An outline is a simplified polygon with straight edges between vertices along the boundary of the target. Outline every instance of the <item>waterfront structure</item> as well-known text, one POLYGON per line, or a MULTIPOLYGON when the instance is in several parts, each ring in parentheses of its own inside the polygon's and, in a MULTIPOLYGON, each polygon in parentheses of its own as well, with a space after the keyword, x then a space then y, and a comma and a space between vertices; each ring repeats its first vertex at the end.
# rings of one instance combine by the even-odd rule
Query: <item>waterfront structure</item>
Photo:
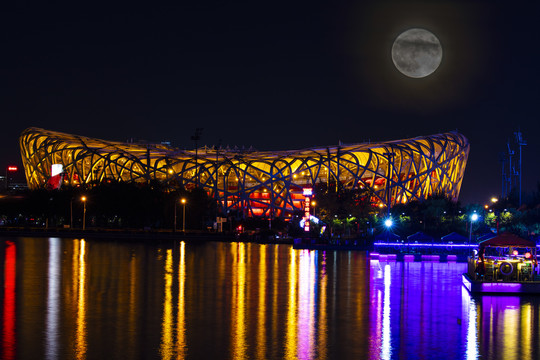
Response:
POLYGON ((363 189, 374 205, 386 207, 415 200, 422 200, 433 194, 442 193, 454 200, 458 198, 470 147, 467 139, 457 131, 402 140, 311 148, 307 149, 271 152, 239 149, 208 147, 191 150, 181 150, 165 144, 135 143, 108 141, 36 128, 28 128, 20 135, 20 149, 28 186, 32 189, 60 186, 65 183, 74 186, 89 186, 110 180, 140 183, 160 182, 167 189, 200 187, 219 203, 225 213, 231 210, 241 211, 244 216, 283 217, 303 208, 303 190, 323 182, 330 188, 363 189))
POLYGON ((468 258, 468 268, 466 273, 462 274, 463 285, 472 293, 499 293, 503 294, 510 293, 540 294, 540 281, 536 242, 524 239, 510 233, 504 233, 481 242, 478 246, 478 251, 468 258))

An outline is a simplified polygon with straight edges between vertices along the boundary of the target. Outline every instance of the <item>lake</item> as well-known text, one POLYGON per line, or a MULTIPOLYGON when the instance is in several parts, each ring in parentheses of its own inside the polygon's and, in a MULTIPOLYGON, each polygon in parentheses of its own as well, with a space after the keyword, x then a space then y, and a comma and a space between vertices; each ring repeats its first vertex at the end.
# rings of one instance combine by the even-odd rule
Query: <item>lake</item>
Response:
POLYGON ((184 241, 114 241, 56 238, 1 238, 0 252, 3 286, 1 297, 1 359, 386 359, 540 359, 540 296, 471 296, 461 284, 461 276, 467 264, 456 262, 389 262, 370 259, 368 253, 361 251, 334 251, 294 250, 291 245, 184 241))

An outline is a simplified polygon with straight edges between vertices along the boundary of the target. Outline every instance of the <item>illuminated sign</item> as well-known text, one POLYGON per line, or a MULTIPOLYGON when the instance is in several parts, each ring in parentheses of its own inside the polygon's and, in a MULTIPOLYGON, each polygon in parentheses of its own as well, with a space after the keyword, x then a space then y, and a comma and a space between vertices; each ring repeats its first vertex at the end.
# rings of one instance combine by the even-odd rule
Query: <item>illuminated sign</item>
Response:
POLYGON ((8 166, 8 171, 17 171, 18 169, 18 167, 16 166, 8 166))
POLYGON ((59 174, 63 173, 63 165, 61 164, 52 164, 51 169, 51 176, 55 176, 59 174))
POLYGON ((312 188, 303 188, 303 195, 305 196, 304 207, 304 231, 309 233, 310 229, 310 207, 312 192, 312 188))

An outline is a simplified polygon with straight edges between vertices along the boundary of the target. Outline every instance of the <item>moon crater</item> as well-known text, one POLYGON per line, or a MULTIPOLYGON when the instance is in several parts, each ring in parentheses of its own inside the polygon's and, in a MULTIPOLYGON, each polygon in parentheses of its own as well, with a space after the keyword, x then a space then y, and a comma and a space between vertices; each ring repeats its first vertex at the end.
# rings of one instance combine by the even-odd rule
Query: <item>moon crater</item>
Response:
POLYGON ((440 65, 442 58, 442 47, 437 37, 432 33, 424 29, 414 28, 401 33, 395 40, 392 47, 392 60, 397 69, 406 76, 414 78, 423 78, 433 73, 440 65))

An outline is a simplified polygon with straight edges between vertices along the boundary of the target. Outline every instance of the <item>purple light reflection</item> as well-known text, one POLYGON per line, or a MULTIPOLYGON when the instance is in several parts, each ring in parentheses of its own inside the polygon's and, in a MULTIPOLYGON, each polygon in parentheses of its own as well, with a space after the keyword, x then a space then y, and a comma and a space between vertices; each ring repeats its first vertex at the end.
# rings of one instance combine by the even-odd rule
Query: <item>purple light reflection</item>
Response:
POLYGON ((372 259, 370 263, 371 280, 370 287, 370 351, 374 358, 382 359, 395 358, 406 358, 412 355, 416 358, 433 358, 434 353, 446 358, 462 358, 467 348, 467 337, 462 335, 464 328, 461 323, 463 317, 462 290, 459 274, 466 270, 466 264, 453 262, 384 262, 372 259), (445 339, 441 342, 442 333, 445 339))
POLYGON ((298 352, 297 354, 299 359, 309 359, 314 357, 315 351, 315 313, 317 305, 316 297, 317 279, 316 275, 317 271, 317 251, 304 250, 300 252, 299 267, 299 279, 298 310, 298 352))

